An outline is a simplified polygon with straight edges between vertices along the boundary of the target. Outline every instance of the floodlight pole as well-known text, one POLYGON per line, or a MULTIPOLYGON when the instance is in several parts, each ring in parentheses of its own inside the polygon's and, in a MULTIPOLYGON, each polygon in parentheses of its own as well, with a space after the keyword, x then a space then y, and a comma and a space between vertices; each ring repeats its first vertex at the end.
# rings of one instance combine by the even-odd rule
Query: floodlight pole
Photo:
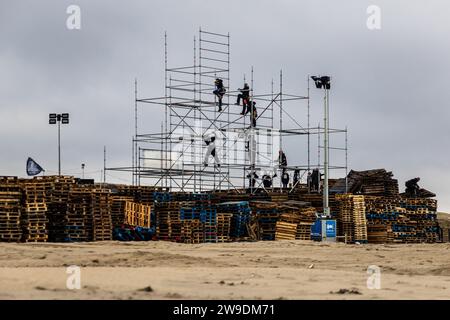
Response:
POLYGON ((61 155, 60 138, 60 123, 61 123, 60 119, 57 121, 58 125, 58 176, 61 176, 61 155))
POLYGON ((325 93, 324 98, 324 155, 324 181, 323 200, 324 214, 328 217, 330 216, 329 201, 329 185, 328 181, 329 177, 329 89, 324 86, 325 93))

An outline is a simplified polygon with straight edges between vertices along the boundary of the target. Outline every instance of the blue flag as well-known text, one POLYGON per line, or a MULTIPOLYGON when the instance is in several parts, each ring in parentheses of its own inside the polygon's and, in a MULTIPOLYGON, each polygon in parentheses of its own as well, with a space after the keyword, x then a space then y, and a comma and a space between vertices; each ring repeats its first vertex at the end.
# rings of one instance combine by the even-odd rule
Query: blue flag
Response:
POLYGON ((31 158, 29 157, 27 161, 26 167, 27 175, 29 176, 33 176, 37 175, 43 171, 45 171, 40 165, 31 158))

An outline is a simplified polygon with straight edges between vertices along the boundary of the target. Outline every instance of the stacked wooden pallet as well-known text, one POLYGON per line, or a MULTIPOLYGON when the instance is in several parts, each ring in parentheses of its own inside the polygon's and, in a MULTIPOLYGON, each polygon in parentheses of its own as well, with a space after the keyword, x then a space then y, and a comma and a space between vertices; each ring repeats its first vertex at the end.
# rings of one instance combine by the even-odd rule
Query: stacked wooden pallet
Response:
MULTIPOLYGON (((421 198, 383 197, 366 197, 366 216, 368 223, 368 229, 369 233, 376 232, 377 226, 385 226, 388 234, 387 242, 392 241, 400 243, 437 242, 440 237, 440 231, 436 213, 437 207, 437 203, 435 199, 421 198)), ((384 240, 375 239, 371 235, 370 237, 375 242, 384 240)))
POLYGON ((294 224, 297 226, 296 231, 295 240, 311 240, 311 228, 313 224, 316 219, 316 210, 312 207, 305 207, 303 208, 298 208, 293 211, 286 212, 280 215, 280 222, 284 222, 294 224))
POLYGON ((148 228, 150 228, 151 222, 151 206, 133 202, 127 201, 125 204, 125 224, 132 226, 138 226, 148 228))
POLYGON ((92 210, 93 232, 93 241, 101 241, 112 240, 112 222, 110 213, 111 211, 111 191, 108 189, 95 188, 97 189, 93 189, 91 194, 92 198, 91 206, 92 210))
POLYGON ((93 240, 92 228, 91 189, 86 187, 76 186, 75 184, 69 194, 66 215, 65 219, 64 232, 65 241, 78 242, 93 240))
POLYGON ((295 240, 296 238, 297 233, 298 223, 292 223, 283 221, 279 221, 276 223, 276 227, 275 240, 295 240))
POLYGON ((277 192, 270 192, 268 193, 270 200, 270 201, 275 202, 283 202, 288 201, 289 197, 288 198, 288 193, 284 192, 285 193, 277 192))
POLYGON ((47 177, 52 183, 53 188, 50 195, 47 195, 48 218, 49 220, 48 224, 49 234, 49 241, 58 242, 70 241, 66 235, 67 216, 69 200, 69 195, 75 183, 75 179, 73 177, 65 176, 50 176, 52 177, 47 177))
POLYGON ((384 169, 374 169, 376 170, 358 171, 351 170, 347 176, 348 186, 348 192, 355 193, 361 193, 367 195, 397 196, 399 193, 398 180, 394 179, 392 172, 389 172, 384 169))
POLYGON ((7 242, 19 242, 22 236, 22 232, 20 224, 21 206, 21 201, 22 195, 18 179, 15 177, 0 177, 0 241, 7 242))
POLYGON ((126 217, 126 203, 129 202, 133 202, 135 198, 128 196, 126 196, 112 195, 111 206, 111 217, 113 228, 115 227, 119 227, 123 224, 126 223, 127 218, 126 217))
POLYGON ((155 216, 156 220, 156 235, 159 240, 174 241, 181 241, 181 229, 180 210, 182 203, 175 201, 173 202, 155 202, 154 207, 155 216))
POLYGON ((394 238, 394 236, 391 228, 389 225, 381 224, 368 224, 367 226, 368 240, 369 243, 380 244, 393 242, 394 238))
POLYGON ((248 240, 249 238, 248 225, 250 221, 251 211, 248 201, 234 201, 230 202, 226 202, 217 204, 217 212, 224 213, 232 213, 230 236, 232 240, 248 240))
POLYGON ((229 213, 217 213, 217 241, 220 242, 228 242, 232 239, 230 237, 231 225, 231 220, 233 215, 229 213))
POLYGON ((365 243, 367 242, 367 224, 365 212, 365 204, 363 195, 342 194, 336 196, 340 203, 340 208, 338 216, 338 229, 341 235, 346 237, 347 241, 365 243))
POLYGON ((259 228, 260 240, 266 240, 268 241, 275 240, 276 224, 280 217, 281 213, 279 209, 281 205, 270 201, 251 201, 250 205, 252 213, 256 217, 259 228))
POLYGON ((50 180, 39 177, 40 178, 26 179, 20 180, 22 191, 23 189, 23 198, 21 220, 22 234, 23 232, 22 241, 27 242, 45 242, 48 240, 47 219, 47 195, 51 192, 53 185, 50 180))
POLYGON ((192 244, 196 244, 205 242, 204 224, 198 219, 187 219, 181 221, 181 242, 186 243, 192 244))

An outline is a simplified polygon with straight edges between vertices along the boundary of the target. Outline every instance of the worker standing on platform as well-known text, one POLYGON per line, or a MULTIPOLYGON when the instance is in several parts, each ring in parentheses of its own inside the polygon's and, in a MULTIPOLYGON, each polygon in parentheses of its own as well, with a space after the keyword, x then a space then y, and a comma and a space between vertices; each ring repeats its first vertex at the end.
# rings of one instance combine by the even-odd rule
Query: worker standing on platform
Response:
POLYGON ((279 150, 279 157, 278 159, 280 168, 285 168, 287 165, 287 158, 285 154, 282 150, 279 150))
POLYGON ((242 115, 243 115, 249 112, 250 106, 249 100, 250 90, 249 86, 246 82, 244 85, 244 88, 240 89, 241 88, 237 89, 242 93, 238 94, 237 99, 236 105, 240 105, 240 101, 242 98, 243 104, 243 108, 241 114, 242 115))
POLYGON ((289 183, 290 178, 288 173, 287 173, 286 169, 283 169, 283 173, 282 174, 281 179, 283 186, 283 188, 287 188, 287 187, 289 183))
POLYGON ((293 184, 294 188, 299 182, 300 176, 300 171, 299 169, 295 169, 294 172, 293 180, 293 184))
POLYGON ((255 187, 256 183, 256 179, 260 178, 259 177, 254 170, 253 172, 248 174, 247 177, 249 180, 249 185, 253 190, 255 187))
POLYGON ((213 135, 210 139, 206 139, 205 142, 208 147, 205 156, 204 161, 204 165, 205 167, 209 165, 208 164, 209 156, 213 156, 218 167, 220 167, 220 161, 217 154, 216 149, 215 142, 215 138, 213 135))
POLYGON ((323 174, 320 173, 319 169, 315 169, 312 171, 311 178, 311 190, 316 192, 320 192, 320 187, 319 189, 321 177, 323 174))
POLYGON ((215 81, 215 90, 212 92, 217 96, 218 100, 218 112, 221 112, 222 110, 222 99, 226 91, 226 90, 223 84, 223 80, 219 78, 218 77, 215 81))
POLYGON ((307 182, 308 192, 311 192, 312 186, 312 178, 311 173, 312 172, 308 171, 307 178, 307 182))

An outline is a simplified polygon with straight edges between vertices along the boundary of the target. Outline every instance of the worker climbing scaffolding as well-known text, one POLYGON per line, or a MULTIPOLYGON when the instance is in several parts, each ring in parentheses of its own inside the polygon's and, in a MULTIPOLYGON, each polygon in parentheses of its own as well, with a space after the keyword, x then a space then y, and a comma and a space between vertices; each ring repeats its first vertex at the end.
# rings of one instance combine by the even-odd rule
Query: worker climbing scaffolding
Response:
POLYGON ((238 94, 237 99, 236 105, 240 105, 240 102, 242 98, 243 108, 241 114, 241 115, 248 114, 246 113, 250 112, 250 100, 249 102, 250 88, 249 86, 246 82, 241 90, 241 88, 237 89, 242 93, 238 94))
POLYGON ((223 80, 219 78, 217 78, 214 83, 215 84, 215 88, 213 92, 213 94, 217 96, 218 100, 218 112, 221 112, 222 110, 222 99, 226 92, 226 90, 223 84, 223 80))

